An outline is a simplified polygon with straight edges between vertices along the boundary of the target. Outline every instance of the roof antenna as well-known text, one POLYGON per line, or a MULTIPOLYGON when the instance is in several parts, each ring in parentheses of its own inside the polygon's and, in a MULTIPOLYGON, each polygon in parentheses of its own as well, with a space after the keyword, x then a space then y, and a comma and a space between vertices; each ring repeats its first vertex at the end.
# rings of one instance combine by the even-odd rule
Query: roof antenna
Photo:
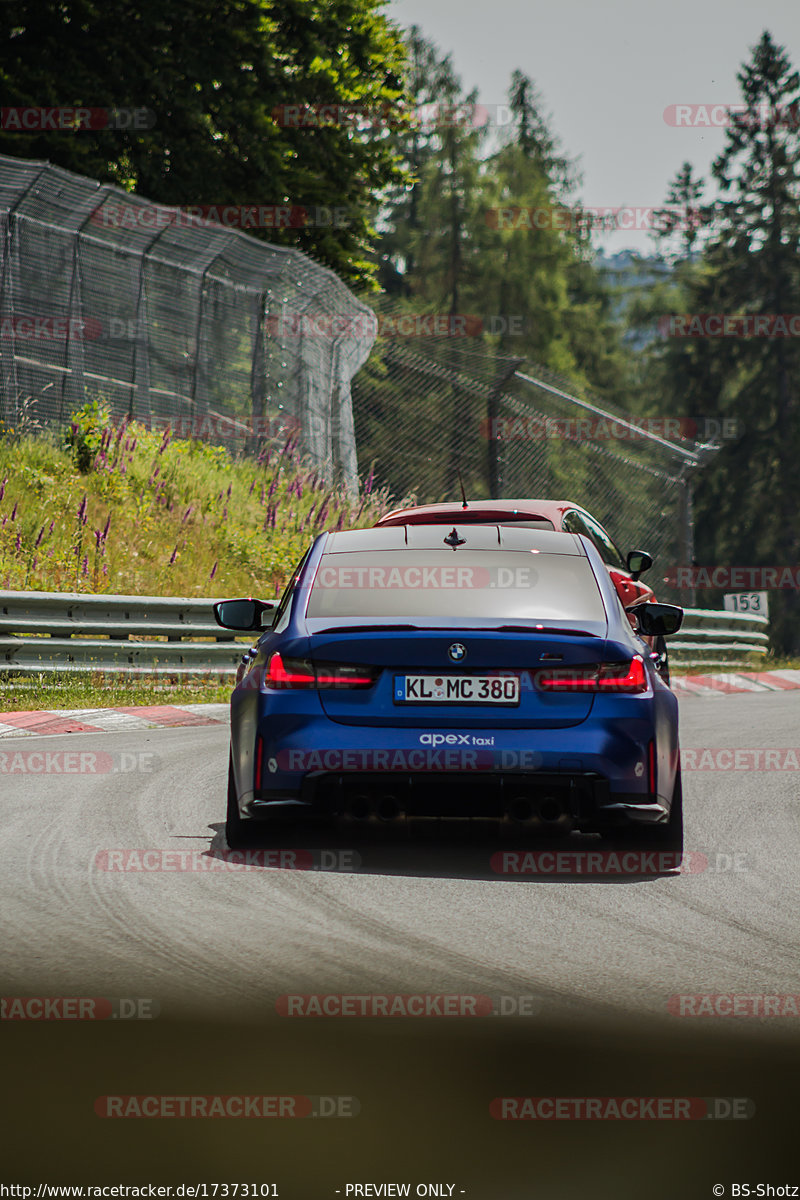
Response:
POLYGON ((462 509, 468 509, 468 504, 462 479, 460 469, 457 472, 460 487, 462 498, 462 509))

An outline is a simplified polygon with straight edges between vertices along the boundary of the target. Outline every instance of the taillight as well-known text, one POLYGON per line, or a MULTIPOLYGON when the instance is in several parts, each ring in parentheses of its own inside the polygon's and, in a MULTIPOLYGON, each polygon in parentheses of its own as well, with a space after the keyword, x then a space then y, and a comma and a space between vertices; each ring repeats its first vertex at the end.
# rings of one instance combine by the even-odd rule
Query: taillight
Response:
POLYGON ((538 672, 536 678, 537 685, 544 690, 554 692, 582 692, 587 693, 608 692, 638 693, 646 691, 649 685, 643 660, 638 654, 628 663, 601 663, 589 667, 565 668, 538 672))
POLYGON ((376 674, 371 668, 348 664, 316 663, 306 660, 283 658, 278 651, 270 656, 263 679, 263 687, 273 690, 290 689, 320 689, 339 688, 348 689, 369 687, 375 682, 376 674))
POLYGON ((598 680, 598 691, 605 691, 635 693, 647 691, 649 684, 642 657, 637 655, 633 657, 630 664, 601 664, 598 680))

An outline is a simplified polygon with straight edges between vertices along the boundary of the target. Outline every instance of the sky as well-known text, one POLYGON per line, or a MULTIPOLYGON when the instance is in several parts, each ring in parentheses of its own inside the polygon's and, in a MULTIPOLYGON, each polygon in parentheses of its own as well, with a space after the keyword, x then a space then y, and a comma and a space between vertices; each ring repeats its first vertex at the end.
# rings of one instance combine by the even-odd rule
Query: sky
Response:
MULTIPOLYGON (((766 28, 787 51, 794 67, 800 69, 800 0, 669 0, 665 3, 621 0, 492 0, 389 0, 385 12, 400 26, 419 25, 424 35, 450 54, 465 91, 477 87, 481 104, 489 106, 506 102, 511 73, 516 67, 532 78, 542 97, 543 109, 567 156, 576 160, 584 181, 577 193, 587 206, 638 209, 618 216, 622 225, 648 222, 647 209, 664 204, 668 186, 685 160, 708 180, 711 162, 725 144, 724 129, 701 126, 704 113, 684 106, 706 105, 708 119, 723 118, 710 107, 738 103, 741 97, 736 75, 766 28), (667 115, 684 124, 669 124, 664 111, 674 104, 684 108, 667 115)), ((652 254, 653 244, 646 231, 619 230, 594 237, 598 247, 612 254, 627 248, 652 254)))

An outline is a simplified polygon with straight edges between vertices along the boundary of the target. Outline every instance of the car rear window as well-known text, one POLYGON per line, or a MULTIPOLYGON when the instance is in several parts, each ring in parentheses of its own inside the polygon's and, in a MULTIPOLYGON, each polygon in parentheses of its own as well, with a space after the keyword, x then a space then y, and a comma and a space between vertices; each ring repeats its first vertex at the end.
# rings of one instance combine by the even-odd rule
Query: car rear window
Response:
POLYGON ((308 617, 417 618, 491 618, 504 622, 520 620, 605 621, 605 612, 598 585, 586 556, 525 551, 415 550, 400 550, 323 554, 311 590, 307 612, 308 617))

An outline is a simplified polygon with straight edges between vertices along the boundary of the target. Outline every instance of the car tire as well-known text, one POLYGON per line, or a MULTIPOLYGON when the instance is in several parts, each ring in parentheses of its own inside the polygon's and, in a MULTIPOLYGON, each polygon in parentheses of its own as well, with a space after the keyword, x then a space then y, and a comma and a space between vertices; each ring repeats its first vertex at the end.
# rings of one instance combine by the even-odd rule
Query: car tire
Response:
POLYGON ((665 852, 675 855, 675 867, 679 866, 684 847, 683 800, 681 771, 679 766, 676 776, 669 816, 666 823, 654 825, 631 825, 622 832, 623 840, 629 844, 646 851, 665 852))
POLYGON ((243 820, 239 812, 232 761, 229 763, 227 805, 225 833, 228 846, 231 850, 244 849, 257 844, 257 830, 252 827, 252 823, 243 820))
POLYGON ((683 802, 682 779, 680 765, 677 771, 668 821, 664 824, 652 827, 651 837, 654 847, 660 850, 667 850, 682 855, 684 846, 683 802))
POLYGON ((653 648, 658 655, 657 665, 657 669, 661 678, 666 685, 670 687, 670 675, 668 649, 666 641, 662 635, 654 639, 653 648))

